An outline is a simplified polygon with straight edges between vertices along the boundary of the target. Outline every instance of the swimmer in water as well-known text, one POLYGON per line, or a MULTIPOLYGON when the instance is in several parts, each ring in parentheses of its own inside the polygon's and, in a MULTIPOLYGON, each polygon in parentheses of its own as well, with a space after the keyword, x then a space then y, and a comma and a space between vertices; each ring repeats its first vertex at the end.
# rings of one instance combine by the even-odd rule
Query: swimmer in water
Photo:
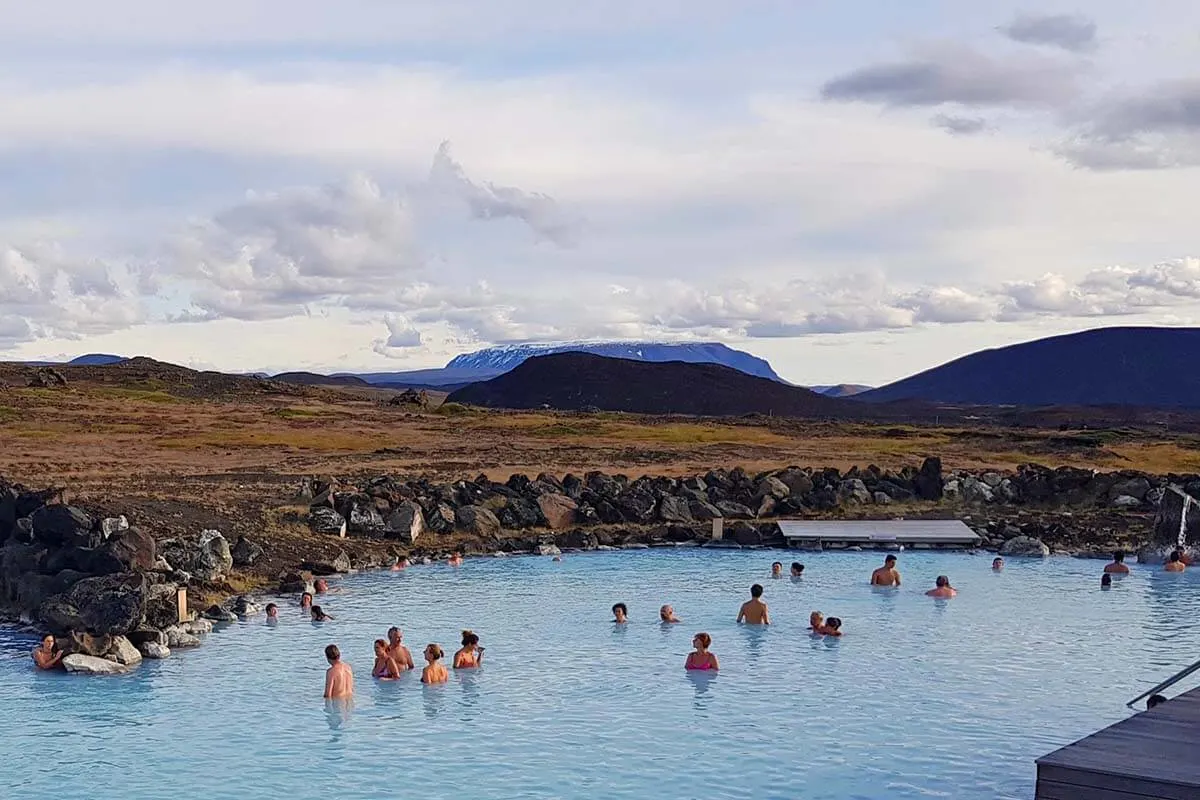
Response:
POLYGON ((372 671, 373 677, 385 680, 399 679, 401 670, 389 653, 386 640, 376 639, 374 645, 375 662, 372 671))
POLYGON ((401 571, 407 568, 409 564, 408 559, 404 556, 399 556, 391 567, 391 571, 401 571))
POLYGON ((627 621, 627 608, 625 603, 620 602, 612 605, 612 612, 614 616, 613 622, 617 624, 625 624, 627 621))
POLYGON ((1185 572, 1186 566, 1182 559, 1182 553, 1177 549, 1170 554, 1169 559, 1164 568, 1165 572, 1185 572))
POLYGON ((685 662, 685 669, 700 671, 719 671, 719 662, 716 656, 708 651, 712 640, 709 634, 702 632, 695 635, 693 639, 694 652, 690 653, 685 662))
POLYGON ((760 584, 754 584, 751 588, 751 599, 741 606, 736 622, 741 623, 769 625, 768 605, 761 600, 764 589, 760 584))
POLYGON ((992 566, 992 570, 997 572, 1003 570, 1005 564, 1004 559, 1000 557, 993 558, 992 566))
POLYGON ((31 654, 36 667, 41 670, 51 670, 59 667, 64 656, 63 651, 56 649, 55 636, 47 634, 43 639, 41 645, 33 650, 31 654))
POLYGON ((1112 575, 1108 573, 1103 573, 1101 580, 1101 586, 1102 590, 1107 590, 1111 588, 1113 582, 1112 575))
POLYGON ((269 603, 265 606, 266 617, 269 622, 278 620, 278 606, 274 603, 269 603))
POLYGON ((802 577, 805 567, 804 565, 798 562, 792 562, 790 569, 790 574, 792 578, 798 578, 802 577))
POLYGON ((454 655, 453 664, 454 669, 466 669, 481 666, 484 648, 479 646, 479 637, 470 630, 463 630, 462 635, 462 648, 454 655))
POLYGON ((323 622, 335 619, 330 615, 326 614, 319 605, 313 605, 311 609, 311 619, 315 622, 323 622))
POLYGON ((810 624, 809 629, 814 635, 822 632, 824 625, 824 615, 819 611, 814 611, 810 613, 810 624))
POLYGON ((350 698, 353 694, 353 675, 350 665, 342 661, 339 648, 332 643, 325 648, 325 655, 330 666, 326 673, 326 680, 323 698, 330 699, 350 698))
POLYGON ((388 653, 400 669, 414 669, 414 664, 410 652, 407 647, 402 644, 402 631, 397 627, 393 626, 387 631, 388 643, 387 647, 388 653))
POLYGON ((432 643, 425 648, 424 654, 427 664, 422 673, 421 682, 425 684, 437 684, 444 683, 448 680, 449 674, 445 666, 439 663, 444 654, 439 645, 432 643))
POLYGON ((302 610, 306 610, 311 609, 313 602, 313 595, 309 592, 304 592, 301 597, 300 606, 302 610))
POLYGON ((463 560, 461 553, 456 552, 452 554, 448 562, 449 566, 462 566, 463 560))
POLYGON ((773 578, 781 578, 783 574, 783 566, 782 562, 775 561, 777 562, 773 562, 771 569, 771 574, 773 578))
POLYGON ((956 596, 957 592, 951 585, 947 576, 941 575, 936 578, 936 587, 926 592, 927 596, 938 598, 951 598, 956 596))
POLYGON ((660 609, 660 621, 665 624, 668 623, 678 623, 682 621, 676 616, 672 606, 668 604, 662 606, 660 609))
POLYGON ((1130 573, 1130 569, 1125 563, 1126 553, 1122 550, 1118 550, 1113 553, 1113 561, 1103 568, 1104 573, 1126 575, 1130 573))
POLYGON ((841 630, 842 624, 841 618, 833 617, 829 617, 826 621, 821 631, 823 635, 828 636, 839 637, 843 635, 841 630))
POLYGON ((899 587, 901 584, 901 578, 899 573, 896 568, 897 559, 895 555, 889 554, 885 559, 885 565, 874 570, 871 576, 871 585, 876 586, 890 586, 899 587))

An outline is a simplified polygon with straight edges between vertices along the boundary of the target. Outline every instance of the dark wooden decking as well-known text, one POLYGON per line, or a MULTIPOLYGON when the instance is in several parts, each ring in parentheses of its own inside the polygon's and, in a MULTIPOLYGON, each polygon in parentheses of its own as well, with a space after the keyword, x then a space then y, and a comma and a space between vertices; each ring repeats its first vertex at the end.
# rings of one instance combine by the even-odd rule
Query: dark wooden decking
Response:
POLYGON ((1139 713, 1037 760, 1036 800, 1146 800, 1151 797, 1172 800, 1200 800, 1200 691, 1198 687, 1148 711, 1139 713))

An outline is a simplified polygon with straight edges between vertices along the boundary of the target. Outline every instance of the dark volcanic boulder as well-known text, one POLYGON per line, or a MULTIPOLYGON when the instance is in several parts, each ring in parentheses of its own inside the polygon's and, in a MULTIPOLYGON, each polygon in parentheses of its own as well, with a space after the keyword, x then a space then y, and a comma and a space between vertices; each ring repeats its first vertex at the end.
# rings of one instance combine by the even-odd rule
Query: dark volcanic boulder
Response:
POLYGON ((693 522, 693 517, 690 510, 688 501, 684 497, 664 496, 660 502, 658 512, 659 519, 664 522, 671 523, 687 524, 693 522))
POLYGON ((537 500, 539 509, 550 528, 555 529, 563 529, 575 523, 578 506, 576 502, 566 495, 546 493, 539 496, 537 500))
POLYGON ((455 510, 445 503, 436 503, 426 512, 426 526, 435 533, 442 534, 447 534, 453 531, 456 523, 455 510))
POLYGON ((67 595, 68 602, 78 610, 85 630, 96 635, 122 635, 136 629, 142 622, 145 615, 146 579, 141 575, 134 572, 86 579, 75 584, 67 595))
POLYGON ((145 613, 145 622, 148 626, 160 630, 179 623, 178 602, 177 596, 178 588, 174 583, 150 584, 146 590, 145 613))
POLYGON ((916 494, 920 499, 933 501, 940 500, 943 495, 943 481, 942 464, 939 457, 928 457, 922 463, 919 471, 914 480, 916 494))
POLYGON ((503 527, 515 529, 544 526, 546 522, 540 511, 538 505, 531 501, 518 497, 513 497, 508 499, 506 504, 497 515, 503 527))
POLYGON ((35 539, 49 546, 94 546, 99 543, 92 538, 93 520, 85 511, 72 506, 56 504, 40 507, 30 515, 35 539))
POLYGON ((339 551, 333 558, 320 558, 304 562, 301 567, 315 575, 327 575, 350 572, 352 567, 349 557, 344 551, 339 551))
POLYGON ((347 523, 347 531, 354 535, 372 537, 382 537, 385 529, 385 522, 382 516, 374 506, 356 506, 350 508, 347 523))
POLYGON ((501 525, 498 519, 491 511, 481 506, 468 505, 460 508, 456 511, 456 525, 459 529, 478 536, 498 538, 501 532, 501 525))
POLYGON ((17 519, 16 508, 16 502, 19 494, 16 488, 0 483, 0 545, 11 535, 17 519))
POLYGON ((137 528, 127 528, 111 535, 99 549, 129 570, 150 570, 157 560, 156 544, 152 536, 137 528))
POLYGON ((50 632, 60 635, 75 630, 81 630, 86 627, 79 610, 65 596, 60 594, 47 598, 38 609, 37 616, 50 632))
POLYGON ((247 567, 251 566, 264 556, 264 551, 262 547, 246 538, 244 535, 240 535, 236 543, 231 549, 231 554, 234 566, 239 567, 247 567))
POLYGON ((425 519, 421 507, 415 502, 407 501, 401 503, 394 508, 385 522, 385 538, 398 540, 408 543, 412 543, 422 536, 425 530, 425 519))
POLYGON ((648 492, 630 491, 622 494, 614 501, 614 505, 619 509, 624 520, 631 523, 640 524, 647 524, 653 520, 656 508, 656 502, 654 496, 648 492))
POLYGON ((748 507, 742 504, 732 501, 719 501, 714 504, 724 518, 731 519, 749 519, 753 517, 753 511, 748 507))
POLYGON ((316 533, 343 536, 346 532, 347 524, 345 518, 332 508, 327 506, 315 506, 310 510, 309 519, 309 525, 311 530, 316 533))

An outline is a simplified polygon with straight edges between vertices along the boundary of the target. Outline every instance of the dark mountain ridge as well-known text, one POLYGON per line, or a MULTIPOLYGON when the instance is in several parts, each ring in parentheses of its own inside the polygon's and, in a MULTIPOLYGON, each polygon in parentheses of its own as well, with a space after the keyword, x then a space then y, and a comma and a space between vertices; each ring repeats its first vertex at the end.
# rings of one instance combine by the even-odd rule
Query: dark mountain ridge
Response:
POLYGON ((1057 406, 1129 406, 1147 408, 1200 408, 1200 328, 1110 327, 1063 335, 977 352, 888 385, 853 396, 856 401, 883 402, 910 400, 978 405, 1057 406))

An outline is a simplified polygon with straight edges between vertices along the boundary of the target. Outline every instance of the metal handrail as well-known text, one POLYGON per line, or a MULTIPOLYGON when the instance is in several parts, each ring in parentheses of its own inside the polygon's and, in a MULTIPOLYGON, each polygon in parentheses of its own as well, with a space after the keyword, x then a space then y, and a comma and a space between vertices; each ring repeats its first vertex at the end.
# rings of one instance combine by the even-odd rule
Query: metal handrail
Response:
POLYGON ((1170 687, 1179 681, 1200 670, 1200 659, 1198 661, 1177 673, 1161 683, 1130 701, 1125 705, 1131 709, 1137 702, 1170 687))

